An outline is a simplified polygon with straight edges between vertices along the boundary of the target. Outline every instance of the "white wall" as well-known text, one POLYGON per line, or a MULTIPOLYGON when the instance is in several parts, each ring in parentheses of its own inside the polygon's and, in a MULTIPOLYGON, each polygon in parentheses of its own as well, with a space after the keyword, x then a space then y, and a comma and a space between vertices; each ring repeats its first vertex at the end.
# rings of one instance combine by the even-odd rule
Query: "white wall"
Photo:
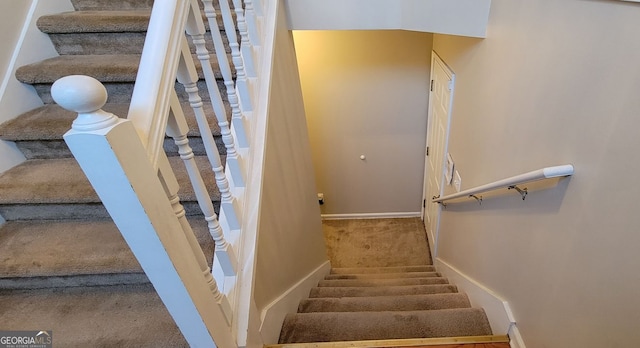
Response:
POLYGON ((491 0, 285 0, 289 21, 289 28, 295 30, 406 30, 478 37, 485 37, 487 23, 491 0))
POLYGON ((399 213, 420 211, 424 158, 432 34, 403 31, 294 31, 294 36, 312 148, 318 191, 325 194, 325 203, 322 207, 323 214, 399 213), (360 155, 366 155, 366 160, 360 160, 360 155))
MULTIPOLYGON (((0 53, 0 123, 16 117, 22 113, 43 105, 33 88, 17 81, 14 76, 16 69, 23 65, 35 62, 39 60, 57 55, 47 35, 40 32, 35 26, 35 22, 39 16, 46 14, 74 10, 69 0, 0 0, 0 39, 3 49, 0 53)), ((18 164, 24 160, 24 156, 16 149, 15 144, 0 140, 0 173, 18 164)))
MULTIPOLYGON (((314 174, 304 109, 296 65, 295 54, 291 34, 286 28, 285 17, 280 13, 275 40, 272 80, 266 139, 262 199, 259 218, 259 229, 254 291, 255 302, 258 310, 262 310, 297 283, 328 260, 321 227, 320 212, 316 198, 314 174)), ((289 310, 294 313, 298 302, 294 300, 294 307, 289 310)))
POLYGON ((574 164, 576 172, 571 179, 562 181, 554 188, 530 193, 524 202, 513 192, 478 203, 451 204, 443 211, 440 234, 439 257, 505 298, 513 310, 520 331, 528 347, 635 347, 640 343, 640 301, 639 252, 640 239, 639 188, 636 184, 640 166, 638 131, 640 127, 640 39, 640 4, 617 1, 493 0, 488 35, 484 40, 435 35, 433 48, 457 73, 450 142, 450 150, 462 177, 463 189, 508 176, 547 166, 568 163, 574 164))

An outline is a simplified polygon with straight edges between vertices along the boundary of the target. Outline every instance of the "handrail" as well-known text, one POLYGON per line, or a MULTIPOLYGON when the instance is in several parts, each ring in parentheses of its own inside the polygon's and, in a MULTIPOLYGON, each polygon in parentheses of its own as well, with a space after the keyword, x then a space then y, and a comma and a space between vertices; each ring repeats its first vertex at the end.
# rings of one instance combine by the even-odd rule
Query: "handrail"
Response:
POLYGON ((154 4, 140 61, 136 81, 144 81, 144 83, 135 83, 132 95, 129 110, 127 117, 134 125, 152 164, 156 167, 165 137, 165 133, 169 109, 170 96, 174 88, 176 73, 181 52, 181 45, 184 38, 184 29, 190 7, 190 1, 180 0, 172 0, 158 4, 154 4))
POLYGON ((481 193, 502 188, 516 189, 523 196, 523 201, 526 194, 526 189, 522 190, 517 187, 517 185, 540 180, 558 177, 564 177, 573 175, 574 171, 574 167, 570 164, 544 168, 521 174, 469 189, 453 194, 442 197, 434 197, 432 200, 433 203, 442 203, 446 201, 462 197, 466 197, 478 199, 475 195, 481 193))

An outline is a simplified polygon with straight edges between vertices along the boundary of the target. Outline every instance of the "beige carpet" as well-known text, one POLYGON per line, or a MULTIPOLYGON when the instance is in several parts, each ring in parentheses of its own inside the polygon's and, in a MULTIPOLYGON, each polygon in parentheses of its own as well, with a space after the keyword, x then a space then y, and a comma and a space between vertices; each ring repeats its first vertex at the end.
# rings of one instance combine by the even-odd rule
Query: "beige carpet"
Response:
POLYGON ((420 218, 396 218, 392 219, 365 219, 323 220, 323 230, 329 258, 333 267, 382 267, 420 265, 428 265, 432 263, 423 222, 420 218))

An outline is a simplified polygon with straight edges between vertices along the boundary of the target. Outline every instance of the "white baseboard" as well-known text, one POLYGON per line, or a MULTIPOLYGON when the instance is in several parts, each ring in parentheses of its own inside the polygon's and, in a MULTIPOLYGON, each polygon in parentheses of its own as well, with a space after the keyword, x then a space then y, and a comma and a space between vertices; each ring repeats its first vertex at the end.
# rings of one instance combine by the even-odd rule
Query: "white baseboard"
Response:
POLYGON ((526 348, 518 330, 516 326, 516 321, 510 308, 508 302, 490 289, 446 262, 439 258, 436 258, 435 263, 437 270, 450 280, 451 283, 456 285, 460 292, 465 292, 468 296, 473 307, 479 307, 484 309, 486 313, 492 329, 493 333, 497 335, 508 334, 510 338, 510 344, 512 348, 526 348))
POLYGON ((260 330, 264 344, 277 344, 284 319, 287 313, 296 313, 300 301, 307 298, 311 289, 330 272, 331 266, 329 261, 325 262, 294 285, 263 309, 261 313, 261 325, 260 330))
POLYGON ((421 217, 421 212, 399 212, 377 213, 363 213, 341 214, 322 214, 321 216, 323 220, 328 220, 351 219, 364 219, 387 218, 406 218, 421 217))
POLYGON ((510 347, 513 348, 526 348, 526 347, 518 329, 516 325, 512 325, 509 331, 508 335, 510 339, 510 347))

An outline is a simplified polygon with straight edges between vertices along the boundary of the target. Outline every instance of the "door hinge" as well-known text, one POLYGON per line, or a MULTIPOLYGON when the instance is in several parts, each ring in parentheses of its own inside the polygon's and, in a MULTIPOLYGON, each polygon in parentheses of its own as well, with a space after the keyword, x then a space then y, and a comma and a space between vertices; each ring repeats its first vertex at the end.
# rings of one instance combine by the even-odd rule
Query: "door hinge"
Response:
POLYGON ((431 80, 430 83, 430 91, 433 91, 434 81, 435 80, 431 80))
POLYGON ((426 208, 426 199, 423 199, 423 208, 426 208))
POLYGON ((426 156, 429 156, 429 146, 427 146, 426 149, 426 156))

